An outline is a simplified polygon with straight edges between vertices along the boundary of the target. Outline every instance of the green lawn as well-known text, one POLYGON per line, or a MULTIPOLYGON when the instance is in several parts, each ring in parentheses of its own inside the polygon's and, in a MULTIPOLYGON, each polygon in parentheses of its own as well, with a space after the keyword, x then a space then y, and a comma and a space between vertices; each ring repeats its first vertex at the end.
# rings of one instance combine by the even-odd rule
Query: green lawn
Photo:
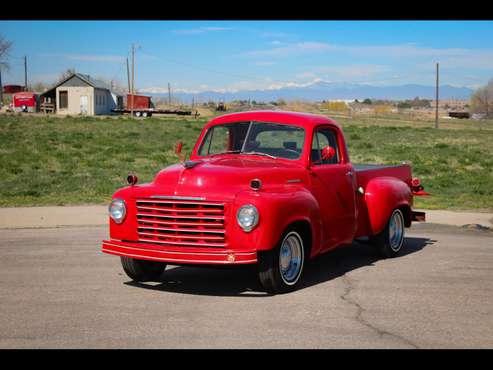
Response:
MULTIPOLYGON (((77 204, 106 204, 117 187, 124 186, 128 172, 136 172, 140 182, 150 181, 158 170, 177 161, 173 151, 174 142, 183 140, 185 153, 190 151, 206 120, 189 118, 155 117, 148 119, 76 117, 65 118, 36 116, 0 115, 0 174, 1 178, 0 197, 0 206, 54 205, 77 204)), ((463 123, 455 126, 448 121, 441 130, 436 130, 428 123, 392 125, 384 120, 373 120, 369 118, 337 118, 345 132, 352 161, 371 163, 399 163, 405 160, 413 165, 414 175, 420 177, 427 190, 433 193, 432 197, 417 198, 416 206, 424 208, 480 209, 493 211, 493 124, 463 123)))

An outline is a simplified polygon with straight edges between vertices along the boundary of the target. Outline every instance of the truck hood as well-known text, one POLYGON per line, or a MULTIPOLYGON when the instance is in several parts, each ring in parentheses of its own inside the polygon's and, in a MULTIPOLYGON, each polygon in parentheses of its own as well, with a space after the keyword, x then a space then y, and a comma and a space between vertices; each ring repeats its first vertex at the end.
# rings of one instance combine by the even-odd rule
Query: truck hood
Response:
POLYGON ((199 161, 194 167, 187 168, 182 164, 178 164, 167 167, 159 172, 152 183, 133 187, 133 197, 147 197, 152 195, 171 196, 204 197, 208 200, 217 200, 228 201, 233 200, 238 192, 250 189, 250 180, 259 178, 262 182, 262 189, 267 190, 285 186, 289 184, 288 180, 304 182, 305 170, 299 163, 290 164, 285 161, 261 157, 236 157, 224 157, 210 158, 199 161))

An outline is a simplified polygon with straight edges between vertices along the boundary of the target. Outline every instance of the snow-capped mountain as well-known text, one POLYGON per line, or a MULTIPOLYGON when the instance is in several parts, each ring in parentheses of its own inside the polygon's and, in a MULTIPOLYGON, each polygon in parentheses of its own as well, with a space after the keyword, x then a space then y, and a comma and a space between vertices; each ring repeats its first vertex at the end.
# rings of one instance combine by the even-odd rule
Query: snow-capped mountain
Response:
MULTIPOLYGON (((366 98, 377 99, 402 100, 418 97, 422 99, 435 99, 435 86, 429 86, 414 84, 383 86, 378 86, 363 84, 337 83, 318 81, 313 83, 300 86, 282 87, 277 89, 226 91, 213 91, 215 90, 196 92, 173 92, 173 96, 188 104, 193 98, 197 101, 205 102, 211 100, 215 101, 222 100, 226 102, 234 100, 253 100, 267 102, 279 99, 315 101, 341 99, 357 99, 361 100, 366 98)), ((473 90, 466 87, 457 87, 443 84, 440 88, 440 99, 469 99, 473 90)), ((167 97, 168 93, 159 88, 141 89, 141 93, 159 97, 167 97)))

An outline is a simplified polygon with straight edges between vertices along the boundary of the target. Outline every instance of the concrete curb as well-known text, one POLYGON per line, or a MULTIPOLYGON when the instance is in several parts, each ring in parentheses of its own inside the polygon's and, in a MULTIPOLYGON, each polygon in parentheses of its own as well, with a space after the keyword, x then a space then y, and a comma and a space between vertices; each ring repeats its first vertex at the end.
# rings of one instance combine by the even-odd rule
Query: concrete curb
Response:
POLYGON ((107 206, 55 206, 53 207, 22 207, 0 208, 0 229, 33 228, 50 228, 70 226, 83 226, 108 225, 108 215, 107 206))
MULTIPOLYGON (((108 215, 107 206, 102 206, 95 205, 91 206, 30 207, 22 207, 0 208, 0 229, 44 228, 91 226, 101 226, 108 225, 108 215)), ((421 210, 426 212, 427 223, 461 226, 475 224, 493 229, 493 213, 465 212, 460 212, 444 210, 421 210)))
POLYGON ((455 226, 474 225, 480 225, 489 228, 493 228, 493 213, 467 212, 458 211, 438 210, 419 210, 426 212, 426 222, 429 223, 449 225, 455 226))

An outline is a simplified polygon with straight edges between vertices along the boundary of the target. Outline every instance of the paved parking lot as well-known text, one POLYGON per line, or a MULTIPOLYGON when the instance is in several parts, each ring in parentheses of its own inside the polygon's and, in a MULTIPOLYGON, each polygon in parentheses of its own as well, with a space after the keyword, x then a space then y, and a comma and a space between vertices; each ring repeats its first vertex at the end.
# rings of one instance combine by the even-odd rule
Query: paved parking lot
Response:
POLYGON ((0 230, 0 348, 445 348, 493 348, 493 233, 426 224, 416 226, 409 234, 401 257, 387 260, 377 260, 368 246, 356 243, 349 247, 332 252, 311 263, 306 270, 305 284, 300 290, 286 295, 268 296, 262 292, 252 269, 216 269, 169 266, 159 282, 141 284, 131 283, 122 270, 118 257, 100 254, 100 240, 107 236, 107 226, 0 230))

